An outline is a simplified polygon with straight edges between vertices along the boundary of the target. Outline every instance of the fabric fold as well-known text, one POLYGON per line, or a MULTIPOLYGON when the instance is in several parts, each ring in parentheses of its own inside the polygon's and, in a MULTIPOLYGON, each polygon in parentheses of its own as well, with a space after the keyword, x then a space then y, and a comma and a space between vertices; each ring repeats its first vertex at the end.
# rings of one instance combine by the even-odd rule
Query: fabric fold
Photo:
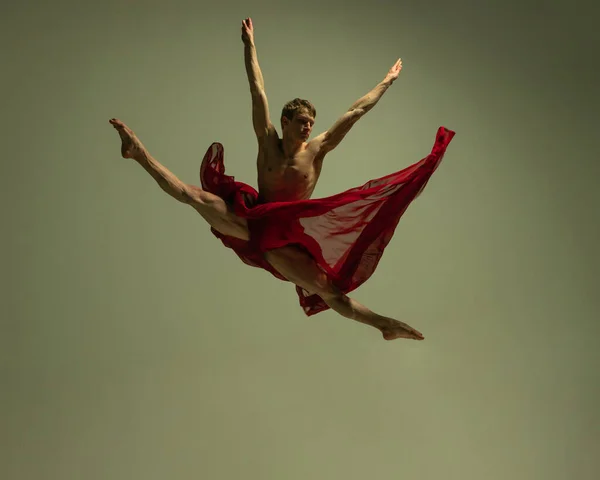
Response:
MULTIPOLYGON (((348 293, 360 286, 373 274, 402 216, 412 201, 418 197, 439 165, 455 132, 444 127, 439 127, 431 153, 419 161, 397 172, 371 180, 362 185, 328 197, 287 202, 260 203, 258 192, 252 187, 225 173, 223 146, 215 141, 208 149, 201 164, 200 178, 203 189, 220 197, 227 202, 237 215, 247 219, 251 240, 245 241, 221 234, 212 227, 211 232, 227 247, 232 249, 244 263, 268 271, 280 280, 287 280, 264 259, 265 251, 293 244, 310 254, 341 292, 348 293)), ((319 296, 296 286, 300 305, 308 317, 330 308, 319 296)))

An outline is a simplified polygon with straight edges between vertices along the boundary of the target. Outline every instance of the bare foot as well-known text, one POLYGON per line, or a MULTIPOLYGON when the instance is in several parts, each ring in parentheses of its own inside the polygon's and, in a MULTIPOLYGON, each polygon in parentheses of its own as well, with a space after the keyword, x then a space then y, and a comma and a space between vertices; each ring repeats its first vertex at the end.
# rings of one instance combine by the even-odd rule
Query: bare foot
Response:
POLYGON ((114 118, 109 121, 118 132, 122 142, 121 151, 123 158, 134 158, 144 150, 143 146, 132 130, 126 126, 123 122, 114 118))
POLYGON ((385 340, 393 340, 399 338, 404 338, 418 340, 424 340, 424 336, 420 332, 406 324, 397 320, 393 320, 393 321, 389 326, 380 328, 381 331, 385 340))

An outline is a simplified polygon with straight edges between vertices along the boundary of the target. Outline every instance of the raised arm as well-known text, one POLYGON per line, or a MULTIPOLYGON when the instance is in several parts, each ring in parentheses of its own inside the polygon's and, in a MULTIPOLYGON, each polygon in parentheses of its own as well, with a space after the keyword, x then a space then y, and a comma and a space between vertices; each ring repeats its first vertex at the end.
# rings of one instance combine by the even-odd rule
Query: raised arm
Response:
POLYGON ((258 139, 264 138, 275 129, 270 120, 267 97, 265 93, 263 76, 258 63, 257 54, 254 41, 254 33, 252 20, 249 17, 242 22, 242 38, 244 45, 244 51, 245 65, 249 83, 252 99, 252 112, 253 126, 258 139))
POLYGON ((315 138, 319 150, 325 153, 330 151, 336 147, 360 118, 374 107, 383 95, 398 77, 403 65, 400 58, 391 68, 383 80, 369 92, 354 103, 327 131, 315 138))

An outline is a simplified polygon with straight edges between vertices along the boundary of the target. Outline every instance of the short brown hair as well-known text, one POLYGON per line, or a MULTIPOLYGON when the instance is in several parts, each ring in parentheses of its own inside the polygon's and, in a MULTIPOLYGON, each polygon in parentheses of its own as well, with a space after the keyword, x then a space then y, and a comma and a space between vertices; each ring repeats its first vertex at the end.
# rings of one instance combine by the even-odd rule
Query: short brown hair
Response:
POLYGON ((292 121, 296 113, 309 113, 314 119, 316 116, 316 110, 314 106, 310 101, 304 99, 296 98, 285 104, 282 110, 281 118, 285 117, 292 121))

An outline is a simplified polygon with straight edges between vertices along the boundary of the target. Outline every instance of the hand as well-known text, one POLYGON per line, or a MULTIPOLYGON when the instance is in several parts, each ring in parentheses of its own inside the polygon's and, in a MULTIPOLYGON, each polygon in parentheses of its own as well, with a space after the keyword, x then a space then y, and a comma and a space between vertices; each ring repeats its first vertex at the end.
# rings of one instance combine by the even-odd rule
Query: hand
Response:
POLYGON ((387 75, 386 76, 386 80, 387 80, 391 82, 395 81, 398 77, 402 68, 402 61, 403 60, 399 59, 398 60, 390 69, 387 75))
POLYGON ((252 22, 251 18, 247 18, 242 21, 242 26, 241 30, 242 34, 242 41, 246 44, 248 43, 252 44, 254 41, 254 31, 252 22))

